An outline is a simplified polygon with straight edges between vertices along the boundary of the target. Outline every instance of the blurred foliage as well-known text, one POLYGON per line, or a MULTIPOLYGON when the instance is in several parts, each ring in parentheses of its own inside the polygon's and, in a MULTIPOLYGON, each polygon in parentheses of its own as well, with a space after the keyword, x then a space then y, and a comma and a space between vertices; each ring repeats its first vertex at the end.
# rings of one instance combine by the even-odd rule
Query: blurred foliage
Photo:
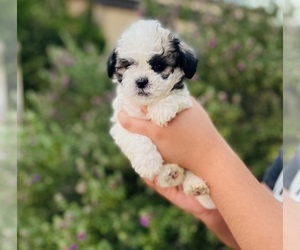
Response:
POLYGON ((28 92, 28 98, 35 108, 26 112, 24 124, 19 136, 20 154, 18 181, 19 221, 19 249, 77 249, 76 245, 81 249, 171 249, 190 249, 194 246, 200 246, 209 232, 205 232, 202 226, 191 217, 183 213, 146 188, 131 168, 128 162, 114 144, 108 133, 109 127, 110 106, 113 94, 113 83, 106 77, 104 59, 99 57, 99 53, 93 45, 83 51, 70 38, 66 36, 67 49, 56 47, 49 47, 49 57, 53 66, 50 71, 43 72, 44 77, 51 83, 49 91, 45 93, 28 92))
POLYGON ((16 132, 15 113, 11 113, 11 117, 8 119, 10 123, 7 122, 6 124, 0 123, 0 169, 1 171, 0 180, 0 243, 1 249, 10 250, 16 249, 17 241, 16 235, 17 229, 17 182, 16 178, 17 174, 17 164, 16 160, 17 152, 17 137, 16 132))
MULTIPOLYGON (((48 67, 40 60, 40 66, 36 68, 36 74, 49 85, 48 90, 40 92, 27 90, 26 95, 31 107, 26 110, 23 124, 19 136, 18 208, 19 214, 18 246, 20 250, 39 249, 51 250, 56 249, 97 249, 101 250, 112 249, 161 249, 217 249, 221 244, 201 223, 170 204, 144 185, 109 136, 111 102, 114 95, 114 86, 107 77, 105 65, 106 59, 101 53, 102 49, 90 44, 84 46, 72 36, 63 33, 61 37, 63 46, 52 45, 45 48, 48 67)), ((169 26, 173 26, 177 17, 187 23, 191 16, 197 30, 186 30, 185 40, 196 48, 201 59, 198 72, 189 85, 192 94, 202 102, 220 131, 245 161, 259 179, 276 154, 282 139, 282 86, 282 44, 281 27, 274 26, 271 21, 275 14, 269 14, 261 10, 253 10, 221 4, 220 13, 216 16, 206 13, 193 13, 190 6, 165 8, 152 1, 145 1, 145 16, 159 19, 169 26)))
POLYGON ((22 63, 22 67, 24 78, 24 82, 25 90, 30 89, 38 90, 47 89, 49 83, 41 77, 39 73, 41 69, 51 67, 46 52, 48 45, 54 44, 59 45, 63 45, 63 41, 61 35, 67 32, 76 40, 81 47, 91 42, 97 45, 101 52, 104 48, 105 43, 103 35, 100 30, 91 20, 91 10, 88 11, 79 16, 73 17, 67 14, 64 0, 33 0, 29 1, 25 0, 18 0, 18 40, 22 45, 22 49, 20 59, 22 63))

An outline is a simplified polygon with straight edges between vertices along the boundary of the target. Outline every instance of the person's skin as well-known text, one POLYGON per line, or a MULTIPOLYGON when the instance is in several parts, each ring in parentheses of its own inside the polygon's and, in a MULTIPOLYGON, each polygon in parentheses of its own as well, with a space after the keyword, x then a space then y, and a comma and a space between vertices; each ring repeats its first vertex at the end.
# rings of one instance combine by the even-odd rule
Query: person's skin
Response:
POLYGON ((164 188, 159 186, 156 181, 152 181, 145 179, 144 180, 148 186, 149 185, 161 195, 167 199, 172 203, 181 209, 192 215, 196 218, 202 221, 210 230, 214 232, 219 239, 228 246, 233 249, 240 249, 237 243, 229 229, 224 220, 217 209, 209 210, 205 209, 194 197, 186 195, 180 187, 172 187, 164 188))
POLYGON ((143 120, 130 117, 123 111, 121 111, 118 118, 124 128, 133 133, 141 134, 151 138, 165 161, 169 163, 175 163, 193 172, 207 182, 210 189, 212 198, 224 220, 241 249, 247 250, 260 249, 282 249, 282 204, 275 199, 269 191, 264 188, 255 178, 244 164, 228 145, 216 129, 207 114, 198 102, 193 99, 193 107, 183 111, 165 127, 160 127, 151 121, 143 120))

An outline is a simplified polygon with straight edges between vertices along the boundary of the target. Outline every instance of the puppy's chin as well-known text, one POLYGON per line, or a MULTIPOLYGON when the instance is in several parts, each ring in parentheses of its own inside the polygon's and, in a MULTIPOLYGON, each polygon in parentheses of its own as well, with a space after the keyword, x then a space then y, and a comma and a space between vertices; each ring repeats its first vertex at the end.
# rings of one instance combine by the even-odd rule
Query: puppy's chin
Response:
POLYGON ((133 100, 136 105, 139 106, 148 106, 156 102, 158 100, 152 96, 150 93, 142 91, 138 91, 135 95, 132 96, 131 100, 133 100))
POLYGON ((136 106, 148 106, 153 104, 159 100, 159 98, 152 93, 151 92, 149 89, 140 89, 136 88, 129 91, 127 90, 129 89, 121 89, 123 97, 128 101, 136 106))

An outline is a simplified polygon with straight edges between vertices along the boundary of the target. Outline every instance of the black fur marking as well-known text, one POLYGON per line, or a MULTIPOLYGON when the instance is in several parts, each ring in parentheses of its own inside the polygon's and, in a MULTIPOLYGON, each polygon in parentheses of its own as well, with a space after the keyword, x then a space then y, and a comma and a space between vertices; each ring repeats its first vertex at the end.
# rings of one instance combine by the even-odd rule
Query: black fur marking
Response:
POLYGON ((176 83, 171 90, 171 91, 174 90, 179 90, 184 88, 185 86, 185 84, 183 82, 185 77, 182 77, 179 82, 176 83))
POLYGON ((122 81, 124 72, 132 65, 134 64, 134 60, 130 58, 131 59, 119 58, 116 63, 115 68, 115 72, 118 82, 121 83, 122 81))
POLYGON ((123 74, 121 74, 117 72, 116 71, 116 76, 119 83, 121 83, 123 78, 123 74))
POLYGON ((193 77, 196 71, 198 60, 194 54, 193 52, 183 48, 179 39, 173 37, 172 42, 172 46, 174 49, 174 50, 176 57, 176 66, 181 67, 184 72, 186 77, 190 79, 193 77))
POLYGON ((187 78, 191 79, 194 75, 196 71, 198 60, 191 52, 187 51, 188 52, 183 53, 183 71, 184 71, 187 78))
POLYGON ((161 74, 163 80, 164 78, 164 80, 168 79, 169 75, 170 77, 170 73, 166 74, 161 74))
POLYGON ((165 56, 159 55, 154 55, 149 61, 149 63, 153 71, 157 73, 162 73, 168 66, 168 65, 164 57, 165 56))
POLYGON ((128 67, 129 67, 133 64, 133 60, 129 59, 119 59, 117 63, 116 69, 117 68, 123 68, 128 69, 128 67))
POLYGON ((107 73, 109 78, 110 78, 114 75, 115 71, 115 67, 116 63, 117 55, 115 51, 115 49, 112 54, 110 56, 107 61, 107 73))
POLYGON ((198 60, 193 52, 187 48, 184 48, 180 40, 172 35, 168 38, 170 39, 171 47, 168 51, 163 50, 163 53, 160 55, 154 55, 149 61, 151 68, 157 73, 161 74, 163 79, 168 79, 169 73, 164 72, 168 67, 175 68, 180 67, 184 72, 186 77, 190 79, 193 77, 196 71, 198 60))

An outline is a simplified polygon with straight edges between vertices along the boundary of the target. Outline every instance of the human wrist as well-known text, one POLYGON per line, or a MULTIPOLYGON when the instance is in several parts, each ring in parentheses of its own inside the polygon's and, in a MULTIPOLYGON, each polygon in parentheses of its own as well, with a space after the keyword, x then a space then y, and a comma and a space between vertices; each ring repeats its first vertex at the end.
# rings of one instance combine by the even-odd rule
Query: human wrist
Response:
POLYGON ((228 227, 222 216, 218 210, 207 210, 195 216, 195 217, 204 223, 208 229, 210 229, 219 239, 221 241, 226 245, 232 249, 240 249, 236 241, 228 227))
POLYGON ((194 144, 194 146, 188 157, 184 156, 186 160, 182 166, 183 167, 188 169, 196 174, 201 175, 202 171, 204 171, 210 168, 214 167, 215 164, 220 161, 222 157, 225 157, 225 154, 228 154, 228 146, 226 142, 216 130, 209 133, 209 135, 205 135, 206 139, 199 138, 194 144))

